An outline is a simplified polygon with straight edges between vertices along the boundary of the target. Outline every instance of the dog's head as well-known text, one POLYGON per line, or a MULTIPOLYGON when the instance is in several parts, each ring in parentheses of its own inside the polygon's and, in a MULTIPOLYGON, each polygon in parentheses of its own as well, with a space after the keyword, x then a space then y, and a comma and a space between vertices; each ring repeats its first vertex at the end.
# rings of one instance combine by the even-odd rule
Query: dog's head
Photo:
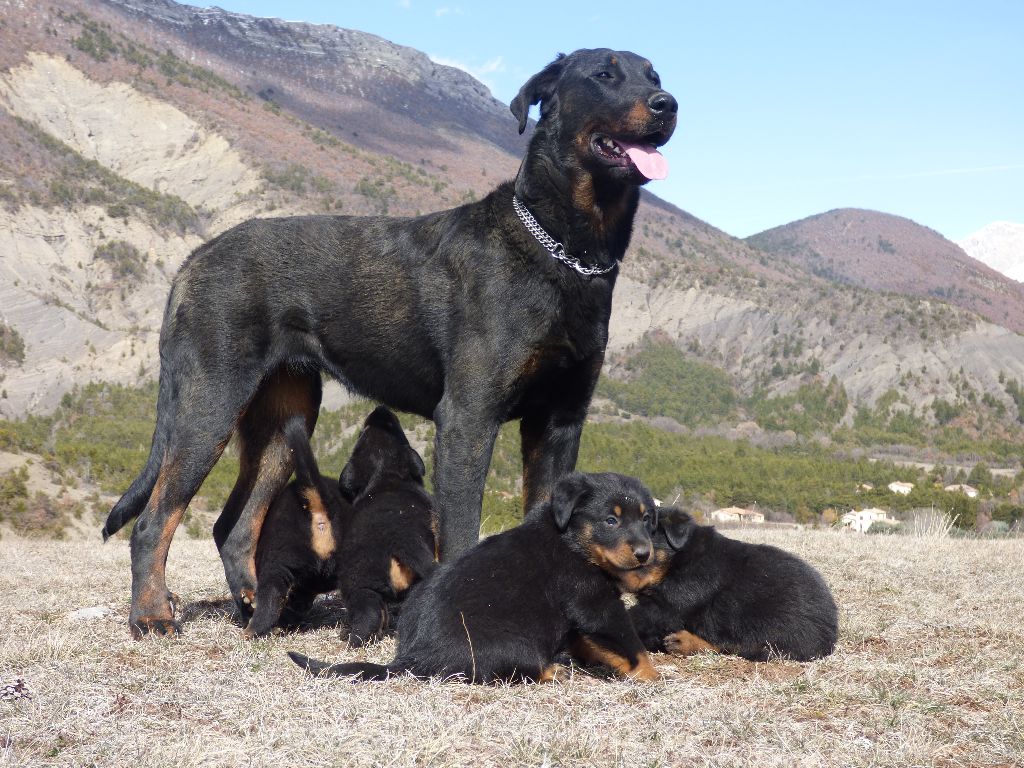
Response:
POLYGON ((339 478, 339 486, 343 496, 350 502, 382 482, 401 483, 411 483, 422 487, 425 468, 422 459, 409 443, 396 416, 386 406, 378 406, 366 419, 352 453, 339 478))
POLYGON ((657 524, 657 510, 650 492, 636 479, 613 473, 586 474, 577 472, 565 476, 554 486, 550 504, 553 521, 571 548, 602 569, 615 576, 641 567, 648 562, 654 551, 652 536, 657 524))
POLYGON ((658 526, 652 538, 654 549, 652 556, 642 567, 619 575, 619 582, 624 591, 637 592, 660 583, 665 577, 675 556, 685 548, 698 524, 689 513, 677 507, 660 507, 658 511, 658 526))
POLYGON ((530 105, 540 103, 540 119, 538 126, 554 139, 563 153, 570 152, 577 164, 595 176, 632 184, 642 184, 653 178, 665 178, 667 165, 657 149, 668 141, 676 126, 677 103, 675 98, 661 87, 660 79, 649 60, 630 52, 605 49, 581 49, 567 55, 563 54, 527 82, 509 107, 519 122, 519 133, 525 131, 530 105))

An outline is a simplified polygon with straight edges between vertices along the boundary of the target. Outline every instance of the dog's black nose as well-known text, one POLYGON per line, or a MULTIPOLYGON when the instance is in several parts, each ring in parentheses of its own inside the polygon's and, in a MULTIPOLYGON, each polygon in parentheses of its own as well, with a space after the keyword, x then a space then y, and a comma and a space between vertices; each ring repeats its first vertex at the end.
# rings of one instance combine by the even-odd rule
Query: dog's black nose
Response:
POLYGON ((645 545, 641 545, 633 548, 634 555, 639 563, 642 564, 646 563, 650 557, 651 551, 649 547, 645 545))
POLYGON ((648 105, 652 112, 656 114, 661 114, 666 113, 671 114, 675 114, 679 108, 676 99, 670 94, 664 91, 660 91, 653 94, 648 100, 648 105))

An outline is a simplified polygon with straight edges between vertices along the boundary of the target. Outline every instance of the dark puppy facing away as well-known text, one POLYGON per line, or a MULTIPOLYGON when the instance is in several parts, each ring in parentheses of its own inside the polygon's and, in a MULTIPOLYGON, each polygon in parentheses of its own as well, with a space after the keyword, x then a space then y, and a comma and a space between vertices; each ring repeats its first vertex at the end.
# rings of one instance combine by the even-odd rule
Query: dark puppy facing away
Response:
POLYGON ((559 57, 527 82, 510 105, 522 134, 531 105, 540 103, 540 117, 517 176, 477 202, 413 218, 306 216, 245 221, 193 251, 173 281, 160 334, 160 369, 156 424, 147 464, 112 509, 103 530, 105 538, 139 514, 132 536, 132 596, 129 624, 134 635, 177 633, 164 575, 168 548, 186 507, 234 433, 240 437, 240 476, 213 530, 231 593, 243 614, 254 589, 253 555, 268 506, 292 473, 292 462, 281 429, 297 413, 315 423, 324 371, 365 396, 435 421, 435 487, 442 558, 454 557, 477 542, 484 485, 496 435, 503 421, 521 420, 524 508, 547 498, 556 479, 575 467, 583 423, 605 352, 617 268, 629 243, 641 185, 667 172, 658 150, 675 130, 677 106, 648 60, 633 53, 594 48, 559 57))
POLYGON ((296 623, 308 610, 318 594, 337 589, 339 554, 351 509, 350 503, 342 498, 336 482, 321 476, 309 442, 305 417, 298 416, 285 423, 283 433, 293 456, 296 479, 275 498, 267 514, 257 546, 255 563, 258 585, 255 595, 255 610, 244 632, 247 638, 265 636, 280 622, 286 624, 296 623))
POLYGON ((349 643, 356 646, 377 638, 390 627, 390 606, 402 599, 411 586, 431 573, 436 563, 435 519, 432 500, 424 487, 424 465, 420 456, 409 444, 396 416, 386 406, 378 406, 366 419, 352 454, 340 477, 340 491, 352 504, 352 514, 339 553, 340 568, 338 585, 347 604, 350 626, 349 643))
POLYGON ((620 675, 647 681, 658 677, 620 599, 618 576, 643 565, 651 555, 656 512, 650 494, 637 480, 609 473, 589 475, 574 472, 557 483, 550 501, 538 506, 520 526, 482 541, 453 562, 447 563, 411 591, 399 620, 396 660, 387 665, 356 663, 329 665, 292 652, 290 658, 313 673, 376 680, 407 671, 421 678, 460 676, 465 682, 548 681, 555 675, 554 657, 570 647, 589 660, 604 662, 620 675))
POLYGON ((676 508, 662 508, 659 512, 660 523, 654 538, 656 550, 649 566, 622 578, 627 587, 638 591, 636 604, 628 613, 647 648, 686 655, 706 650, 735 654, 758 662, 781 657, 805 662, 832 653, 838 634, 837 608, 826 582, 814 568, 794 555, 772 546, 750 544, 725 537, 712 527, 699 525, 688 513, 676 508))

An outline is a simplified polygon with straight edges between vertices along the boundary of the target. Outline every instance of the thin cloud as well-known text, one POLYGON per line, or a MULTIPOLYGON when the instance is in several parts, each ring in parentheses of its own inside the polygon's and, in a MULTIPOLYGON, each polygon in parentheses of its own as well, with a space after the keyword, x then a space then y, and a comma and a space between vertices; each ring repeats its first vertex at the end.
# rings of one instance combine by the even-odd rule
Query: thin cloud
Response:
POLYGON ((462 9, 458 7, 443 6, 435 9, 435 16, 439 18, 449 15, 462 15, 463 13, 462 9))

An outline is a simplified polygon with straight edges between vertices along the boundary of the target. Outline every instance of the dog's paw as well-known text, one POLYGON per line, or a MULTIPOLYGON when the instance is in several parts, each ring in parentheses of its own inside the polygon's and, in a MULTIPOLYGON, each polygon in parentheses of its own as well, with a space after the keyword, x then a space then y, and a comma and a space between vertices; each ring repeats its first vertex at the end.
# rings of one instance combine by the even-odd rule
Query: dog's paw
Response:
POLYGON ((170 618, 142 616, 130 621, 130 629, 134 638, 140 639, 146 636, 176 636, 182 631, 179 623, 170 618))
POLYGON ((244 588, 239 591, 238 602, 240 607, 245 615, 251 615, 255 612, 256 606, 256 593, 254 589, 244 588))
POLYGON ((665 637, 663 643, 666 652, 676 655, 687 656, 703 652, 718 652, 717 648, 701 638, 685 630, 681 630, 665 637))

